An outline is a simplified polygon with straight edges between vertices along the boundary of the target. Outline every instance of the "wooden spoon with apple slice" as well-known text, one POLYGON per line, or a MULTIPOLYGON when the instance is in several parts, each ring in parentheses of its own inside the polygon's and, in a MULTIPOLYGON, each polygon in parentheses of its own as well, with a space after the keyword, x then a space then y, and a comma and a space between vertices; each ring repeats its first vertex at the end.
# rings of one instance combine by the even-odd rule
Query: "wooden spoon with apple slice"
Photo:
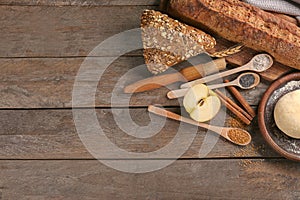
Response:
POLYGON ((238 128, 222 127, 214 126, 204 123, 197 122, 191 119, 187 118, 184 117, 177 114, 155 106, 151 105, 149 106, 148 107, 148 111, 155 114, 186 123, 204 128, 212 131, 218 134, 235 144, 243 146, 248 145, 251 141, 251 135, 246 131, 242 129, 238 128))

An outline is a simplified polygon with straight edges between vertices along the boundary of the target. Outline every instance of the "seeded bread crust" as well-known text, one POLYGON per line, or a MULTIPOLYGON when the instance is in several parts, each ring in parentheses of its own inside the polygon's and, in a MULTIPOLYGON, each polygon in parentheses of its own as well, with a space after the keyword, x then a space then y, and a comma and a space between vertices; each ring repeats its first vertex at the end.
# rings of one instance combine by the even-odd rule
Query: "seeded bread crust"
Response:
POLYGON ((284 20, 279 17, 246 3, 236 0, 170 0, 167 11, 171 16, 175 16, 183 21, 194 25, 196 24, 202 28, 211 31, 228 40, 239 43, 242 43, 247 46, 258 51, 264 51, 272 55, 277 61, 294 68, 300 69, 300 28, 297 26, 284 20))
POLYGON ((216 43, 215 39, 211 36, 207 34, 202 31, 195 28, 179 22, 176 20, 170 18, 166 15, 154 10, 145 10, 142 15, 141 20, 142 37, 144 50, 144 59, 149 71, 154 74, 157 74, 165 71, 170 67, 191 57, 199 54, 204 52, 205 50, 209 50, 215 47, 216 43))

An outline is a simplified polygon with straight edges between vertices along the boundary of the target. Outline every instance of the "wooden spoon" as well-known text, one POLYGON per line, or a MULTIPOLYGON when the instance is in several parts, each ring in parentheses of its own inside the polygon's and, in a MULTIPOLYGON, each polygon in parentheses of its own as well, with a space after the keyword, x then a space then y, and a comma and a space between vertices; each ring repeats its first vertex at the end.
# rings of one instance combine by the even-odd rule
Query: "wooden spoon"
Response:
MULTIPOLYGON (((256 87, 260 82, 260 78, 258 74, 251 72, 247 72, 249 73, 244 73, 242 74, 236 79, 230 82, 226 83, 211 85, 206 86, 210 89, 215 89, 223 87, 232 86, 237 86, 243 89, 250 89, 256 87), (247 84, 242 82, 243 81, 245 77, 249 76, 249 75, 253 77, 254 78, 254 82, 250 85, 246 85, 247 84), (244 85, 242 84, 246 84, 244 85)), ((185 88, 183 89, 173 90, 167 93, 167 97, 170 99, 174 99, 179 98, 185 96, 185 95, 190 88, 185 88)))
POLYGON ((205 83, 227 76, 243 71, 250 70, 248 71, 262 72, 270 68, 273 64, 273 60, 271 56, 267 54, 258 54, 251 59, 251 61, 244 65, 234 69, 226 71, 216 74, 212 75, 183 84, 179 87, 184 88, 188 88, 201 83, 205 83))
POLYGON ((223 87, 232 86, 237 86, 241 88, 242 89, 251 89, 257 86, 260 82, 260 76, 258 74, 251 72, 247 72, 249 73, 244 73, 240 75, 234 80, 230 82, 226 83, 212 85, 208 85, 209 88, 211 89, 215 89, 223 87), (245 82, 247 77, 249 77, 250 76, 254 78, 253 83, 249 83, 251 84, 245 82))
POLYGON ((235 144, 243 146, 248 145, 251 141, 251 135, 246 131, 242 129, 238 128, 221 127, 209 125, 204 123, 197 122, 191 119, 189 119, 174 113, 158 107, 151 105, 148 107, 148 111, 155 114, 186 123, 204 128, 212 131, 218 134, 235 144), (240 139, 237 138, 240 137, 240 139))

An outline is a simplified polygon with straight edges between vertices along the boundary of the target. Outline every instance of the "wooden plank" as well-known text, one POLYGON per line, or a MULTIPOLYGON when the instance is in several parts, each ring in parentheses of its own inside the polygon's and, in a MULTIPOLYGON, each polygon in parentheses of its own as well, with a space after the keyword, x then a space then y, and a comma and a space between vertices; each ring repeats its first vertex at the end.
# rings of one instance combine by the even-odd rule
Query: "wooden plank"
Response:
MULTIPOLYGON (((179 127, 179 123, 172 120, 167 120, 165 124, 161 124, 163 118, 151 114, 153 124, 148 128, 143 128, 143 126, 147 126, 150 122, 149 114, 146 109, 129 109, 132 121, 126 116, 127 109, 114 109, 115 116, 110 109, 97 109, 97 115, 102 129, 109 140, 119 148, 130 152, 145 153, 138 158, 143 158, 147 152, 153 152, 163 148, 171 142, 174 137, 181 137, 179 145, 184 146, 188 149, 181 158, 195 158, 204 157, 208 158, 247 157, 279 157, 275 152, 268 147, 260 134, 255 120, 252 126, 248 128, 253 138, 252 144, 246 147, 240 147, 232 144, 222 138, 218 138, 214 133, 208 133, 203 129, 198 129, 189 125, 183 125, 179 127), (114 116, 119 118, 116 118, 120 124, 125 117, 127 126, 116 124, 114 116), (137 138, 148 132, 148 138, 137 138), (212 149, 207 155, 202 152, 212 149), (192 134, 197 132, 197 136, 192 134), (202 155, 199 154, 201 148, 202 155), (190 148, 189 146, 189 140, 191 143, 190 148), (131 135, 137 133, 136 135, 131 135)), ((93 158, 88 152, 79 137, 78 133, 75 128, 74 119, 71 110, 0 110, 0 159, 88 159, 93 158)), ((150 155, 149 157, 157 158, 160 156, 164 158, 176 158, 174 154, 168 154, 162 153, 161 155, 150 155)), ((99 143, 101 150, 106 150, 112 153, 105 145, 103 146, 99 143)), ((180 112, 179 109, 173 109, 176 113, 180 112)), ((213 122, 213 124, 223 125, 221 123, 213 122)), ((90 143, 88 143, 88 149, 90 150, 90 143)), ((110 159, 115 157, 104 157, 110 159)))
MULTIPOLYGON (((135 28, 139 28, 140 24, 140 15, 144 9, 158 9, 158 6, 113 6, 79 7, 27 6, 0 6, 0 34, 2 39, 7 42, 0 44, 0 58, 13 57, 70 57, 87 56, 96 47, 102 42, 111 37, 116 37, 116 34, 124 32, 135 28)), ((130 39, 123 36, 121 41, 112 39, 112 42, 103 50, 93 54, 93 56, 112 56, 116 55, 121 51, 117 48, 128 48, 128 45, 136 44, 136 49, 141 48, 141 39, 140 34, 134 34, 126 33, 130 39)), ((279 76, 271 70, 261 75, 268 80, 279 76)), ((240 60, 229 58, 230 61, 235 60, 234 64, 239 64, 248 60, 249 55, 240 60)), ((289 71, 284 66, 279 65, 277 70, 283 74, 289 71)), ((128 55, 141 55, 141 51, 129 51, 128 55)), ((82 1, 54 1, 54 4, 58 2, 69 3, 80 2, 82 1)), ((24 2, 34 2, 38 3, 53 2, 46 0, 41 1, 26 1, 24 2)), ((217 49, 224 45, 220 42, 217 49)), ((119 1, 125 3, 130 1, 119 1)))
POLYGON ((0 5, 7 5, 28 6, 78 6, 95 6, 120 5, 124 6, 125 5, 134 5, 138 6, 143 5, 159 5, 159 0, 21 0, 0 0, 0 5))
POLYGON ((130 199, 276 199, 300 199, 300 167, 298 163, 285 160, 250 160, 253 161, 244 167, 243 160, 183 160, 177 161, 168 167, 158 171, 149 173, 137 174, 123 173, 107 167, 97 161, 75 160, 77 161, 0 161, 0 193, 3 199, 68 199, 72 200, 81 199, 130 199))
MULTIPOLYGON (((140 15, 144 9, 156 9, 156 6, 114 6, 82 7, 75 6, 67 7, 39 6, 0 6, 0 33, 1 39, 6 42, 0 43, 0 57, 59 57, 82 56, 86 56, 98 45, 106 39, 119 33, 135 28, 139 28, 140 24, 140 15)), ((98 52, 97 56, 110 56, 116 53, 111 49, 112 43, 105 51, 98 52)), ((140 36, 136 36, 135 42, 141 40, 140 36)), ((122 46, 122 44, 113 44, 117 46, 122 46)))
MULTIPOLYGON (((84 58, 28 58, 26 59, 0 59, 0 97, 0 108, 70 108, 72 105, 72 92, 75 79, 84 58)), ((105 66, 100 63, 107 58, 90 58, 93 62, 87 65, 96 71, 101 70, 105 71, 99 83, 96 95, 96 106, 109 107, 127 106, 129 101, 129 106, 147 106, 151 104, 159 104, 167 106, 179 106, 178 100, 168 100, 166 94, 169 89, 163 88, 147 92, 131 95, 123 94, 123 87, 134 82, 152 76, 146 69, 146 66, 141 66, 144 62, 142 57, 121 57, 114 62, 105 70, 105 66), (118 97, 112 106, 111 103, 112 91, 114 91, 114 95, 118 97)), ((257 105, 268 84, 263 82, 256 88, 251 90, 241 91, 251 105, 257 105)), ((90 73, 81 85, 85 86, 98 84, 90 80, 101 75, 90 73)), ((94 104, 87 102, 82 102, 82 107, 90 107, 94 104)), ((169 87, 171 89, 177 89, 179 85, 174 84, 169 87)), ((188 65, 183 63, 182 65, 188 65)))
MULTIPOLYGON (((0 35, 6 42, 0 44, 0 58, 15 57, 64 57, 93 56, 114 56, 119 54, 121 50, 127 49, 130 45, 135 51, 128 50, 128 55, 141 56, 140 48, 142 48, 139 31, 134 34, 123 32, 140 27, 140 15, 144 9, 158 9, 158 6, 117 6, 83 7, 63 7, 41 6, 0 6, 0 35), (115 37, 118 33, 125 34, 119 39, 112 39, 110 43, 100 51, 89 55, 91 51, 95 48, 102 42, 111 37, 115 37)), ((266 73, 262 73, 263 77, 270 79, 270 75, 272 71, 266 73)), ((279 71, 286 72, 285 67, 279 66, 279 71)), ((239 64, 240 60, 234 63, 239 64)), ((221 42, 219 46, 223 46, 221 42)))

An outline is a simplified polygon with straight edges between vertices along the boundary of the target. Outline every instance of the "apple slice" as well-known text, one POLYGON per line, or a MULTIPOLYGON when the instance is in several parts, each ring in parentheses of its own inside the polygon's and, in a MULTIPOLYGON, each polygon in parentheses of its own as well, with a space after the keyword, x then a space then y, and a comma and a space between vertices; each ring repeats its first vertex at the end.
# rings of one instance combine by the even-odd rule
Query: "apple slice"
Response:
POLYGON ((208 97, 209 95, 209 88, 203 84, 199 84, 192 87, 188 91, 184 97, 183 104, 187 112, 190 113, 194 110, 197 104, 199 104, 199 101, 208 97))
POLYGON ((187 93, 184 98, 183 103, 184 106, 186 110, 190 115, 190 117, 196 121, 201 122, 205 122, 210 120, 216 116, 219 111, 221 107, 221 103, 220 100, 215 93, 206 86, 206 85, 202 84, 198 84, 198 85, 193 86, 187 93))
POLYGON ((195 120, 195 121, 202 122, 208 121, 215 117, 219 111, 221 106, 221 104, 219 98, 216 96, 210 96, 205 99, 203 99, 203 102, 199 103, 195 108, 190 114, 191 118, 195 120))

